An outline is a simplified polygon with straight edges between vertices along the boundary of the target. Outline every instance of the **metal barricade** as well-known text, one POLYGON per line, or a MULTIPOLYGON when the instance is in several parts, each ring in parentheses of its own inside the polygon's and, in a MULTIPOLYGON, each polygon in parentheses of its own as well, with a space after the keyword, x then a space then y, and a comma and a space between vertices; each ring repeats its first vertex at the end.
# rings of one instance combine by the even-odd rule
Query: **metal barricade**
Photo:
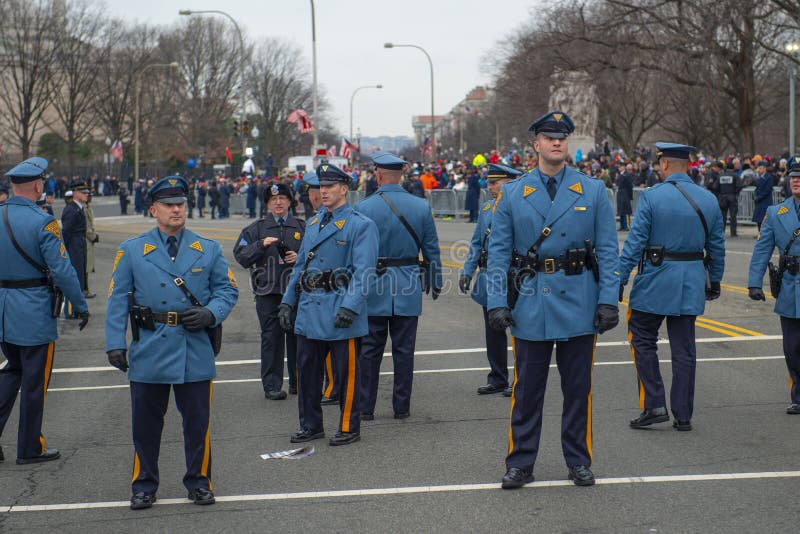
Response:
POLYGON ((488 190, 489 189, 482 189, 480 190, 479 201, 479 208, 480 208, 488 201, 492 200, 491 195, 488 190))
POLYGON ((457 209, 456 198, 456 192, 450 189, 440 189, 438 190, 432 190, 428 191, 427 198, 434 216, 437 217, 455 217, 457 209))
POLYGON ((453 191, 455 199, 454 201, 455 205, 455 217, 468 217, 469 213, 465 208, 465 204, 467 192, 466 188, 465 190, 453 191))
POLYGON ((235 214, 247 214, 245 199, 246 201, 246 195, 242 195, 237 193, 230 196, 229 202, 229 212, 235 214))
POLYGON ((353 206, 362 200, 366 197, 365 191, 349 191, 347 194, 347 201, 349 205, 353 206))
POLYGON ((737 222, 744 223, 752 223, 752 219, 755 209, 754 195, 755 187, 745 187, 740 192, 738 200, 738 205, 737 222))

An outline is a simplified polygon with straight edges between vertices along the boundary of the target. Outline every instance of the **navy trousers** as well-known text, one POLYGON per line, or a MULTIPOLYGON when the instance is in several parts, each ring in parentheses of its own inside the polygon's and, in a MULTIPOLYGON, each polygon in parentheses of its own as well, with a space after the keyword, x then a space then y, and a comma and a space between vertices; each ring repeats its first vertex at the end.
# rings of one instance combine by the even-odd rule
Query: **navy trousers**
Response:
POLYGON ((322 370, 323 378, 323 396, 332 399, 339 399, 339 392, 338 381, 334 374, 334 366, 330 352, 325 356, 324 365, 322 370))
POLYGON ((790 378, 790 397, 792 405, 800 403, 800 319, 790 318, 781 316, 780 318, 783 337, 783 348, 786 362, 790 378))
POLYGON ((300 427, 307 430, 324 428, 321 404, 323 375, 326 357, 329 352, 333 368, 334 381, 338 381, 340 392, 339 397, 340 411, 339 432, 360 432, 360 412, 356 396, 359 389, 358 355, 361 343, 361 338, 328 341, 311 339, 297 334, 298 399, 300 427))
MULTIPOLYGON (((657 351, 658 332, 665 316, 629 309, 628 321, 629 339, 638 377, 639 401, 641 410, 662 407, 666 408, 665 389, 659 367, 657 351)), ((690 420, 693 412, 696 364, 695 325, 696 316, 688 315, 666 316, 668 335, 672 359, 672 383, 670 397, 671 410, 675 418, 681 420, 690 420)))
POLYGON ((561 388, 563 395, 561 430, 562 451, 568 468, 578 465, 590 466, 592 458, 592 372, 596 335, 585 335, 562 341, 534 341, 512 338, 515 362, 515 373, 512 394, 508 454, 506 461, 507 468, 533 469, 538 453, 542 423, 545 392, 553 346, 556 345, 556 360, 561 379, 561 388))
POLYGON ((2 434, 19 392, 20 398, 20 410, 17 440, 17 458, 32 458, 40 455, 45 449, 45 440, 41 433, 44 404, 53 364, 54 343, 31 346, 22 346, 4 342, 0 345, 7 362, 6 366, 0 370, 0 436, 2 434))
POLYGON ((131 381, 130 386, 132 409, 132 430, 135 453, 134 458, 132 482, 132 492, 156 493, 159 483, 158 462, 164 420, 171 388, 174 392, 176 406, 182 417, 186 471, 183 482, 188 491, 202 487, 211 490, 210 411, 213 386, 212 381, 203 381, 180 384, 155 384, 131 381))
POLYGON ((361 387, 360 399, 362 412, 372 414, 376 404, 381 365, 387 339, 387 335, 391 335, 394 378, 392 403, 394 414, 410 413, 410 402, 413 378, 414 355, 418 316, 394 316, 385 317, 368 317, 369 333, 363 339, 360 355, 361 387))
POLYGON ((261 329, 261 378, 264 391, 280 391, 283 385, 284 365, 284 356, 285 354, 290 386, 296 387, 297 383, 296 358, 296 338, 293 332, 288 332, 282 329, 278 323, 277 316, 277 310, 282 297, 279 293, 275 295, 261 295, 255 297, 256 309, 261 329))
POLYGON ((500 331, 494 329, 489 325, 487 308, 483 307, 485 334, 488 361, 490 366, 490 371, 487 378, 487 384, 508 386, 508 344, 506 330, 500 331))

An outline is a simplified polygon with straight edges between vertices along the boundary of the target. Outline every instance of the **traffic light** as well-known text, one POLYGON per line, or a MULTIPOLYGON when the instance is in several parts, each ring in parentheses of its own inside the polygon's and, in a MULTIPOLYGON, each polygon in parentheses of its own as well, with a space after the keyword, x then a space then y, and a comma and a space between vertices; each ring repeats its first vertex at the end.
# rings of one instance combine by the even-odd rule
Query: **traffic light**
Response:
POLYGON ((249 132, 249 121, 244 119, 242 127, 242 132, 244 136, 247 136, 249 132))
POLYGON ((239 135, 239 125, 238 121, 234 121, 233 124, 233 133, 234 137, 238 137, 239 135))

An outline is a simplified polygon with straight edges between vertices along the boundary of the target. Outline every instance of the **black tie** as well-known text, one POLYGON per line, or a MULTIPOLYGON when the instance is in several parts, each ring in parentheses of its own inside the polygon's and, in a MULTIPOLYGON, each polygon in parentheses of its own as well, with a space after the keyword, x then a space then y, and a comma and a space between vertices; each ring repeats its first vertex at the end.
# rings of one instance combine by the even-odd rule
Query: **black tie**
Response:
POLYGON ((177 240, 175 236, 169 236, 167 240, 168 246, 168 253, 171 259, 174 261, 177 255, 178 251, 177 240))
POLYGON ((556 185, 556 181, 554 177, 549 177, 546 188, 551 200, 551 202, 553 201, 556 195, 557 189, 556 185))
POLYGON ((320 224, 320 230, 324 229, 325 226, 331 221, 332 217, 332 213, 327 211, 325 215, 324 215, 320 224))

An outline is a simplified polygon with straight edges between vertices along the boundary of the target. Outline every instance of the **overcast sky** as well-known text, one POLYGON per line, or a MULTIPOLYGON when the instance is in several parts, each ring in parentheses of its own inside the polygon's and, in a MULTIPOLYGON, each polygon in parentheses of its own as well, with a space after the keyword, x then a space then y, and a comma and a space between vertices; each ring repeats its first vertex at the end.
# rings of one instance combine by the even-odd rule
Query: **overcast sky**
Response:
MULTIPOLYGON (((384 49, 385 42, 418 44, 428 51, 434 64, 435 106, 437 115, 447 112, 473 87, 491 82, 488 66, 482 63, 487 53, 531 16, 533 0, 316 0, 318 79, 332 105, 335 124, 346 136, 349 130, 350 97, 355 88, 364 85, 383 84, 384 88, 362 90, 354 99, 354 130, 359 128, 364 136, 391 135, 412 135, 411 116, 430 114, 430 84, 428 63, 422 51, 406 48, 384 49)), ((171 24, 179 19, 178 9, 216 9, 225 11, 234 17, 247 35, 256 40, 262 37, 280 37, 297 44, 303 51, 310 67, 312 54, 310 0, 105 0, 111 16, 158 24, 171 24)))

